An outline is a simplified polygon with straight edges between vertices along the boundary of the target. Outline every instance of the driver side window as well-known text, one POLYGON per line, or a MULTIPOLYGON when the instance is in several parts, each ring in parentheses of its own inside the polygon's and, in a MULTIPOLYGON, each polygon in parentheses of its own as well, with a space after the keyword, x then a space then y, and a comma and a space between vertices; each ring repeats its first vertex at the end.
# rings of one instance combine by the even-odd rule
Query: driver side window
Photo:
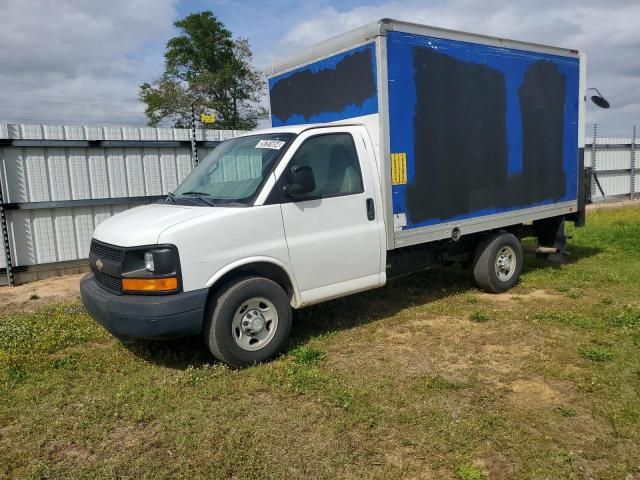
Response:
POLYGON ((316 188, 311 192, 295 197, 295 201, 300 201, 361 193, 364 191, 361 172, 354 142, 352 136, 347 133, 317 135, 310 138, 303 143, 289 163, 288 171, 295 165, 310 167, 314 175, 316 188))

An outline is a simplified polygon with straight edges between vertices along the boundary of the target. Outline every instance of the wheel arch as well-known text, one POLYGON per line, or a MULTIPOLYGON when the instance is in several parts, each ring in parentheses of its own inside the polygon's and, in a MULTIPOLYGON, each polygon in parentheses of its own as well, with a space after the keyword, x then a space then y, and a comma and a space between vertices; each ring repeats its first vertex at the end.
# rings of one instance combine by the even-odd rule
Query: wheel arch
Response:
POLYGON ((219 287, 234 279, 249 275, 255 275, 267 278, 279 284, 286 292, 290 299, 290 305, 294 308, 298 308, 301 304, 301 296, 295 278, 287 265, 281 261, 272 257, 260 256, 256 256, 235 261, 219 270, 207 281, 206 285, 212 293, 219 287))

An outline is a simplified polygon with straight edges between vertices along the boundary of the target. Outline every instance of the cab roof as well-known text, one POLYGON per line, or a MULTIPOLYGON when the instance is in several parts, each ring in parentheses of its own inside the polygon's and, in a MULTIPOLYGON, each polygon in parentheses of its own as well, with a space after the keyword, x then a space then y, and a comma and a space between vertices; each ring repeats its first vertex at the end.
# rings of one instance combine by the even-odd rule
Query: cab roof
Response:
POLYGON ((238 137, 240 137, 266 134, 285 133, 292 133, 296 135, 313 128, 324 128, 340 126, 350 126, 363 125, 355 122, 336 122, 334 123, 317 123, 296 125, 275 127, 250 131, 238 137))

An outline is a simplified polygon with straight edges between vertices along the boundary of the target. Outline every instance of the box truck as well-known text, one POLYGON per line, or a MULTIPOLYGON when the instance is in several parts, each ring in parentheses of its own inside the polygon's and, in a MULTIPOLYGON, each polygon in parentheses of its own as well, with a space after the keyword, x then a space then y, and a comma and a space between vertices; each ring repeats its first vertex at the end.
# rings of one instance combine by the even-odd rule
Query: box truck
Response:
POLYGON ((236 368, 272 358, 287 342, 293 309, 383 286, 389 278, 445 263, 467 263, 480 289, 500 293, 515 285, 524 265, 520 238, 536 236, 540 255, 562 257, 565 248, 564 221, 583 225, 585 216, 583 166, 585 99, 585 56, 579 51, 435 28, 385 19, 321 43, 272 67, 267 74, 273 127, 225 141, 215 148, 164 203, 138 207, 114 216, 96 227, 90 249, 91 272, 81 281, 81 297, 90 314, 116 336, 156 338, 201 334, 215 357, 236 368))

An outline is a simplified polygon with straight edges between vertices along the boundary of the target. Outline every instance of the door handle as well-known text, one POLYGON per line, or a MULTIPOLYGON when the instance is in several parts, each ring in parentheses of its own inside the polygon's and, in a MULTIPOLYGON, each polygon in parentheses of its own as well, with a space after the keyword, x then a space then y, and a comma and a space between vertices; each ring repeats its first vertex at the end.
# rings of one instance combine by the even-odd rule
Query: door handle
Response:
POLYGON ((373 221, 375 218, 375 207, 373 198, 366 198, 366 203, 367 217, 369 221, 373 221))

